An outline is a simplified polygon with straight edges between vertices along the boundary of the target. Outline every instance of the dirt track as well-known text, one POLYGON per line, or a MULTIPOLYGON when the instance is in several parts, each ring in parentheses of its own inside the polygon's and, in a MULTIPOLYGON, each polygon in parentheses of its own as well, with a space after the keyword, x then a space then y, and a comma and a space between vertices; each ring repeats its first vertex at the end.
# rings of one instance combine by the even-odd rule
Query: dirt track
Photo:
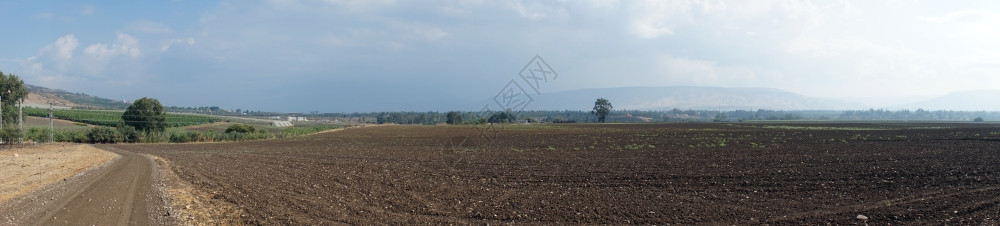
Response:
POLYGON ((10 200, 0 207, 0 214, 5 218, 2 223, 14 225, 32 224, 53 225, 135 225, 165 224, 170 223, 159 191, 154 190, 152 174, 152 161, 142 155, 117 149, 113 146, 103 145, 97 147, 119 154, 119 158, 36 192, 10 200))

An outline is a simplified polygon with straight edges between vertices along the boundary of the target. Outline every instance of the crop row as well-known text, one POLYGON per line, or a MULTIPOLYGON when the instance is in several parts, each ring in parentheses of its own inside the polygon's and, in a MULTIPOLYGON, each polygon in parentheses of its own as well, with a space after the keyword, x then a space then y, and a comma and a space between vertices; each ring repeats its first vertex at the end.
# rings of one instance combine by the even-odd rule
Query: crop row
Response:
MULTIPOLYGON (((53 110, 53 118, 101 126, 116 126, 123 123, 122 118, 123 111, 106 111, 90 110, 68 109, 53 110)), ((222 120, 218 118, 207 116, 180 114, 173 114, 167 113, 166 118, 167 127, 178 127, 217 122, 222 120)), ((49 109, 35 108, 28 107, 23 110, 25 115, 40 117, 48 117, 49 113, 49 109)))

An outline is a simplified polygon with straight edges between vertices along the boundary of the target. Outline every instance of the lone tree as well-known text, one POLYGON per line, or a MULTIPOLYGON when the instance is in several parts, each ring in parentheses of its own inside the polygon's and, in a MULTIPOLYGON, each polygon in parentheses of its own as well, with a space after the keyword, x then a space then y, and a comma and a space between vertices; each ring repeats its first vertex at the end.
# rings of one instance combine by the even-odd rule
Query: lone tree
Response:
POLYGON ((157 99, 144 97, 137 100, 130 106, 127 109, 122 116, 122 119, 126 125, 131 126, 138 130, 146 133, 155 132, 163 132, 166 127, 166 115, 164 112, 163 107, 157 99))
POLYGON ((611 112, 613 108, 612 104, 608 100, 603 98, 600 98, 596 100, 595 105, 591 113, 592 114, 596 115, 598 118, 598 122, 605 122, 606 116, 611 112))
POLYGON ((449 111, 451 112, 448 112, 446 117, 447 119, 447 124, 453 124, 451 125, 463 123, 462 122, 462 117, 460 113, 453 111, 449 111))

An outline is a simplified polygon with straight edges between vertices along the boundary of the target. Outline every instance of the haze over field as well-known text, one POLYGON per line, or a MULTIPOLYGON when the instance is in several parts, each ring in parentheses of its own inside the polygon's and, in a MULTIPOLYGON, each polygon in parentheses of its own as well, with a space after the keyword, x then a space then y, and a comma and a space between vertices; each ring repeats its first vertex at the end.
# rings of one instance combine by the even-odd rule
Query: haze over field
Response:
MULTIPOLYGON (((791 92, 776 101, 749 96, 733 106, 758 106, 770 101, 782 106, 807 106, 791 100, 846 104, 841 108, 917 108, 967 110, 999 110, 997 86, 1000 82, 1000 1, 623 1, 485 1, 481 2, 399 1, 180 1, 98 2, 60 1, 0 1, 0 27, 5 28, 0 51, 0 71, 19 75, 29 84, 117 99, 157 98, 169 106, 220 106, 226 108, 286 112, 423 111, 480 110, 471 104, 492 100, 536 54, 541 56, 560 76, 544 83, 534 95, 533 109, 557 105, 559 93, 606 88, 699 86, 777 90, 791 92)), ((727 97, 706 105, 718 106, 741 98, 727 97)), ((619 96, 613 103, 631 101, 619 96)), ((650 103, 658 100, 639 100, 635 103, 650 103)))

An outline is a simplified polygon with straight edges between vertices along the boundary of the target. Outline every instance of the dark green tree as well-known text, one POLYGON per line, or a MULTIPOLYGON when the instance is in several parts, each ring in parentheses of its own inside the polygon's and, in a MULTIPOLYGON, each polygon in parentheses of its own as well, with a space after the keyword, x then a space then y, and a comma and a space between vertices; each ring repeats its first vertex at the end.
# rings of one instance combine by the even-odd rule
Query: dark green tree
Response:
POLYGON ((137 130, 147 133, 154 132, 163 132, 166 127, 166 115, 163 109, 163 107, 158 100, 153 98, 144 97, 137 100, 130 106, 127 109, 122 116, 122 119, 126 125, 132 126, 137 130))
POLYGON ((495 113, 490 116, 487 121, 487 122, 492 123, 512 123, 516 121, 516 116, 508 112, 504 111, 496 113, 495 113))
POLYGON ((596 115, 598 118, 598 122, 605 122, 605 120, 607 116, 613 109, 613 107, 609 100, 602 98, 600 98, 595 101, 595 105, 591 113, 592 114, 596 115))
POLYGON ((728 118, 726 114, 722 112, 719 113, 714 116, 713 121, 715 122, 723 122, 728 121, 728 118))
POLYGON ((446 120, 447 124, 453 124, 451 125, 463 123, 462 122, 462 117, 460 113, 453 111, 451 111, 447 113, 446 120))
POLYGON ((2 97, 2 122, 4 127, 16 126, 13 128, 16 128, 18 117, 17 105, 23 102, 23 101, 28 95, 28 91, 23 81, 18 76, 11 74, 5 74, 0 71, 0 97, 2 97))

